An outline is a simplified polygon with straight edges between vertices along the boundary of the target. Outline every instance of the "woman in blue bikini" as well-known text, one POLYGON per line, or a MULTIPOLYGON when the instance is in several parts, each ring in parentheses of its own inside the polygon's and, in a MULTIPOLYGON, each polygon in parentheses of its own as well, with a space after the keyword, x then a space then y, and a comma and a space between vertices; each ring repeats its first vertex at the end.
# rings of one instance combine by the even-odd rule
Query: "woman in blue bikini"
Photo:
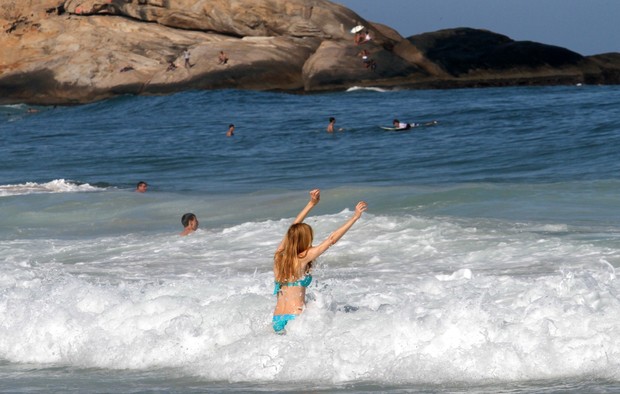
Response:
POLYGON ((339 228, 327 237, 323 242, 316 246, 312 246, 313 236, 312 228, 303 222, 308 213, 317 205, 320 199, 320 189, 310 190, 310 200, 305 207, 297 216, 278 247, 274 256, 274 266, 275 286, 274 293, 278 296, 273 318, 273 327, 276 332, 283 331, 287 323, 301 313, 305 305, 305 290, 312 280, 310 273, 313 261, 339 240, 362 215, 367 208, 367 204, 361 200, 356 206, 354 215, 339 228))

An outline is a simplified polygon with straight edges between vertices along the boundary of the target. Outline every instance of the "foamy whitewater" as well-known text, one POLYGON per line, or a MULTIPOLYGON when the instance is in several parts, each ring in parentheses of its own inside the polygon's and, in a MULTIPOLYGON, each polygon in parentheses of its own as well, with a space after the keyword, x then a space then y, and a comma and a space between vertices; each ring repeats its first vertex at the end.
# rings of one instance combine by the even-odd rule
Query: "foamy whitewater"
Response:
POLYGON ((387 91, 356 89, 341 93, 306 96, 231 91, 186 93, 167 97, 125 98, 79 107, 47 109, 28 114, 26 106, 0 107, 2 172, 0 182, 0 391, 84 392, 325 391, 559 392, 574 391, 614 392, 620 389, 620 286, 615 268, 620 266, 620 212, 617 152, 620 128, 620 89, 583 86, 445 91, 387 91), (307 219, 319 242, 348 218, 358 200, 368 201, 369 209, 350 231, 316 263, 304 313, 288 324, 286 335, 275 335, 270 324, 274 306, 272 260, 275 248, 314 186, 322 188, 321 201, 307 219), (436 126, 405 133, 381 132, 395 116, 407 121, 440 120, 436 126), (182 213, 194 212, 201 222, 198 232, 180 238, 182 213), (343 132, 326 134, 327 117, 334 115, 343 132), (132 191, 139 179, 150 183, 146 194, 132 191), (227 140, 224 134, 230 121, 237 125, 236 136, 227 140))

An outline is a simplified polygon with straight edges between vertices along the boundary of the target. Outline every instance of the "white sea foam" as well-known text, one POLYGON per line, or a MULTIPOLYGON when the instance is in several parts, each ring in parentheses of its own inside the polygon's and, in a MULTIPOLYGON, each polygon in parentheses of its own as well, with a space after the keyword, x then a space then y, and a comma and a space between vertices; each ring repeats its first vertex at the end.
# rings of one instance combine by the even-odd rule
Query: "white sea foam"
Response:
POLYGON ((352 86, 354 87, 350 87, 345 91, 348 92, 363 91, 367 91, 382 92, 380 93, 392 91, 394 89, 388 89, 376 87, 372 87, 352 86))
MULTIPOLYGON (((620 252, 542 232, 512 229, 507 222, 502 230, 479 221, 457 221, 409 216, 367 215, 317 263, 305 313, 288 325, 286 336, 275 335, 269 325, 274 305, 271 264, 273 250, 291 220, 271 220, 214 228, 203 228, 186 238, 173 234, 142 235, 138 234, 75 240, 48 239, 9 241, 0 245, 0 258, 5 262, 0 269, 0 358, 13 362, 69 365, 80 368, 134 369, 173 368, 213 381, 244 382, 310 382, 327 384, 366 381, 394 384, 530 380, 589 375, 618 379, 620 346, 616 339, 620 334, 616 316, 620 313, 620 291, 613 264, 619 262, 620 252)), ((345 211, 337 214, 309 217, 319 241, 352 213, 345 211)))
POLYGON ((63 179, 58 179, 45 183, 28 182, 21 184, 16 184, 0 185, 0 197, 5 196, 21 195, 39 193, 62 193, 85 192, 97 191, 102 189, 92 186, 86 183, 80 184, 63 179))

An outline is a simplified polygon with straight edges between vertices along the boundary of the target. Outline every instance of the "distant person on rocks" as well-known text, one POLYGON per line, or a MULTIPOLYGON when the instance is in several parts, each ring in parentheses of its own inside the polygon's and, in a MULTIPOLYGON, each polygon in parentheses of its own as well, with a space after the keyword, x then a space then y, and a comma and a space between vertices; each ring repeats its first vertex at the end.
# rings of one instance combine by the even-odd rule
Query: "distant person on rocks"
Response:
POLYGON ((359 45, 363 42, 364 36, 362 32, 356 32, 354 36, 354 41, 355 45, 359 45))
POLYGON ((146 182, 142 181, 141 181, 137 183, 136 190, 134 191, 141 193, 145 193, 147 190, 148 185, 146 182))
POLYGON ((187 68, 191 68, 192 66, 190 63, 190 53, 188 49, 187 49, 183 52, 184 62, 184 66, 187 68))
POLYGON ((230 124, 229 127, 228 132, 227 130, 226 136, 229 137, 234 136, 235 125, 234 124, 230 124))
POLYGON ((220 51, 218 58, 218 64, 227 64, 228 60, 229 60, 228 57, 224 51, 220 51))
POLYGON ((172 61, 171 61, 168 66, 166 70, 167 71, 173 71, 177 69, 177 68, 176 64, 172 61))
POLYGON ((187 213, 182 216, 181 220, 182 226, 183 224, 184 229, 180 234, 180 236, 186 236, 196 231, 199 225, 198 219, 197 218, 195 214, 191 213, 187 213))
POLYGON ((375 71, 377 65, 375 61, 375 60, 370 57, 370 53, 368 50, 364 49, 357 55, 362 57, 362 59, 364 66, 372 71, 375 71))
POLYGON ((358 53, 358 57, 359 55, 362 59, 363 63, 366 63, 369 58, 369 52, 365 49, 364 49, 358 53))

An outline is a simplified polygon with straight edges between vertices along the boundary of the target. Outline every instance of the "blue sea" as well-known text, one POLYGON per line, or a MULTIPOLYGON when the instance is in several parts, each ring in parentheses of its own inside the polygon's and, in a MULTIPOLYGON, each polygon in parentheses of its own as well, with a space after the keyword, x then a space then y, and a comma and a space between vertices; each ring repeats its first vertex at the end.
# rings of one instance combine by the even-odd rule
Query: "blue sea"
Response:
POLYGON ((414 392, 547 393, 620 391, 620 282, 615 271, 620 265, 620 86, 581 86, 442 90, 392 90, 354 87, 342 92, 303 95, 231 90, 186 92, 167 96, 125 97, 72 107, 34 107, 23 104, 0 106, 0 392, 129 392, 414 392), (287 335, 275 335, 270 325, 274 305, 272 255, 288 226, 308 200, 312 188, 321 188, 321 201, 307 219, 320 242, 351 215, 357 201, 365 200, 370 208, 345 236, 316 262, 304 314, 287 326, 287 335), (439 121, 437 125, 403 132, 382 131, 395 118, 405 122, 439 121), (182 214, 196 213, 201 227, 188 237, 180 237, 182 214), (137 181, 149 182, 147 193, 134 193, 137 181), (337 118, 335 134, 325 132, 330 116, 337 118), (236 124, 235 136, 226 138, 229 123, 236 124))

